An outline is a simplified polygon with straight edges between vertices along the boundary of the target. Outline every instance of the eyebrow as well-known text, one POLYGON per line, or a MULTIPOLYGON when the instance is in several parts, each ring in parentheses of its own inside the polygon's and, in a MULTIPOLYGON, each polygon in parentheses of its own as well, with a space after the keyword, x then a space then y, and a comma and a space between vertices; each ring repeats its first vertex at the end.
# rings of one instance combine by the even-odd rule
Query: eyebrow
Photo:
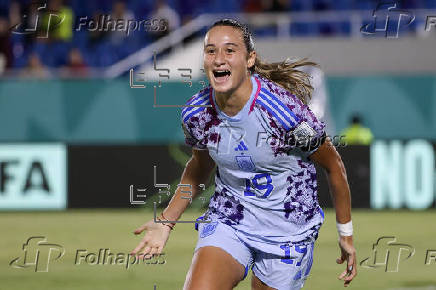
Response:
MULTIPOLYGON (((223 45, 233 45, 238 47, 238 44, 230 42, 228 42, 223 45)), ((215 47, 215 45, 213 44, 208 44, 204 47, 212 47, 210 46, 215 47)))

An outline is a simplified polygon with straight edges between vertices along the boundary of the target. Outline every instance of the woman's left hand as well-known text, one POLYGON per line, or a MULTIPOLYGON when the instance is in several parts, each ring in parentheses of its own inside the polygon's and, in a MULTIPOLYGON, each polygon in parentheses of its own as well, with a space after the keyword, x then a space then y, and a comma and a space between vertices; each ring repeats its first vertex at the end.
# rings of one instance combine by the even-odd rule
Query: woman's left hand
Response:
POLYGON ((339 264, 343 264, 345 260, 347 262, 347 266, 345 271, 341 273, 341 275, 337 278, 344 280, 344 287, 346 287, 350 284, 353 279, 357 274, 356 261, 356 251, 353 245, 353 241, 352 236, 341 236, 339 240, 339 246, 341 250, 341 256, 335 261, 339 264))

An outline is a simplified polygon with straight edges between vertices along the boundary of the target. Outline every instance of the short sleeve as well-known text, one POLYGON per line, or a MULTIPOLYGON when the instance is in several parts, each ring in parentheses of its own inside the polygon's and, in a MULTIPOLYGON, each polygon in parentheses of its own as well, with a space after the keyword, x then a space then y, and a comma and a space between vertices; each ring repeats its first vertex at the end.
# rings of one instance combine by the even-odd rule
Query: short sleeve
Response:
POLYGON ((326 138, 325 128, 325 124, 317 119, 313 112, 309 108, 306 104, 301 103, 295 107, 299 107, 296 115, 298 122, 288 133, 288 144, 299 149, 302 153, 304 155, 307 157, 316 152, 319 147, 325 142, 326 138))
POLYGON ((195 137, 194 126, 188 119, 185 123, 182 119, 181 125, 184 133, 185 140, 185 144, 195 149, 203 150, 207 149, 207 146, 201 143, 199 139, 195 137))

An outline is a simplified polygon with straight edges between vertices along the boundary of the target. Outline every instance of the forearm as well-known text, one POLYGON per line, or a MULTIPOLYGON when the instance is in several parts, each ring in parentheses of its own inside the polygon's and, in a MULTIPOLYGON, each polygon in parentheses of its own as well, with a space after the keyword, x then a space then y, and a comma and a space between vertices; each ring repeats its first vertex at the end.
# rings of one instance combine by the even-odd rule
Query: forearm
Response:
POLYGON ((180 184, 191 185, 190 187, 186 186, 179 186, 176 190, 167 207, 163 212, 164 216, 169 220, 178 220, 191 202, 196 196, 200 190, 199 184, 206 184, 210 176, 211 168, 205 165, 201 165, 201 164, 196 158, 191 158, 187 163, 181 177, 180 184))
POLYGON ((345 224, 351 220, 351 202, 350 191, 348 183, 345 169, 342 161, 338 161, 338 166, 326 172, 333 204, 335 208, 336 212, 336 220, 338 223, 345 224))

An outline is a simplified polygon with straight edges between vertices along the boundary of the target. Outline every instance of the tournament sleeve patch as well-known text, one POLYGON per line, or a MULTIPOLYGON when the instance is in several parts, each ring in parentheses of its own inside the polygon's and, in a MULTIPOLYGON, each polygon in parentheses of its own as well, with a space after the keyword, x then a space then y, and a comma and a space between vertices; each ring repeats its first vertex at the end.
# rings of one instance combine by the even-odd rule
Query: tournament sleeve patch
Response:
POLYGON ((293 133, 295 137, 299 139, 302 138, 308 138, 313 137, 316 135, 316 131, 312 128, 304 121, 303 121, 294 129, 293 133))
POLYGON ((293 144, 304 152, 311 152, 315 150, 324 143, 325 139, 325 131, 322 136, 318 136, 317 132, 306 122, 302 121, 292 132, 294 142, 293 144))

